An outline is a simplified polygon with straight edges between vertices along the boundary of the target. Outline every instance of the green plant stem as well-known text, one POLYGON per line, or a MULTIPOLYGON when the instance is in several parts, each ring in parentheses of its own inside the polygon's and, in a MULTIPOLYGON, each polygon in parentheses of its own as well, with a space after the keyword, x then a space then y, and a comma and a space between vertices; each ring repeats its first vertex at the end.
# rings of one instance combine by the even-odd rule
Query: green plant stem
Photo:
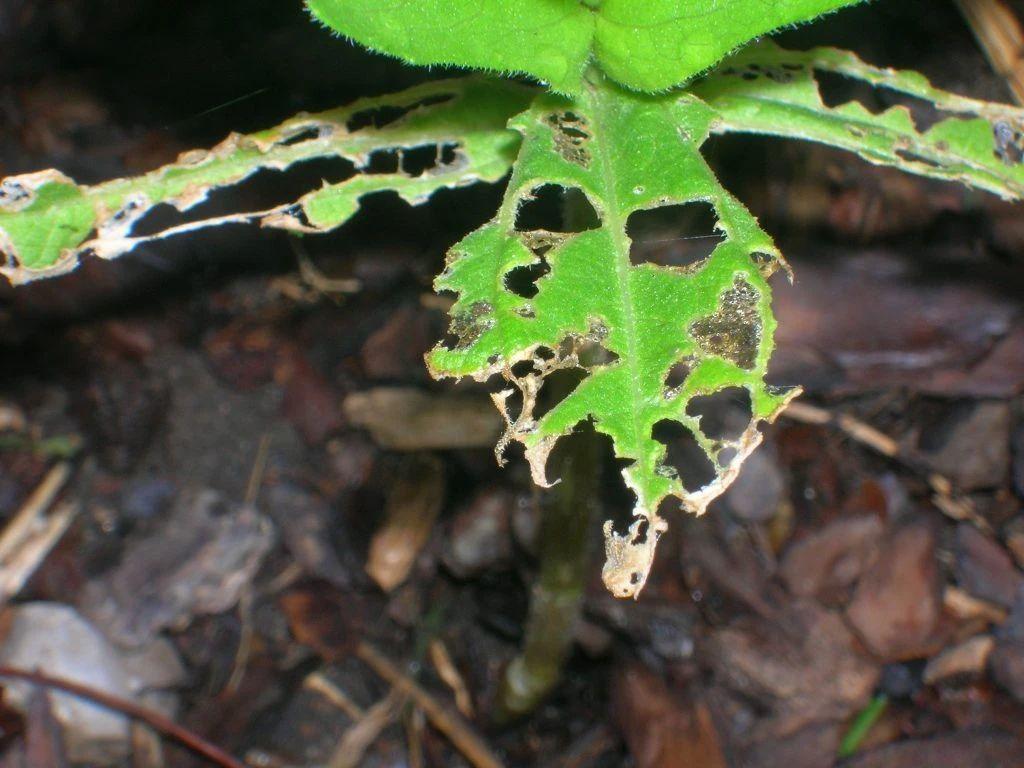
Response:
POLYGON ((522 652, 507 667, 498 693, 495 720, 503 723, 525 715, 534 710, 560 680, 563 666, 570 651, 581 610, 590 551, 590 523, 595 518, 600 445, 595 433, 576 434, 566 443, 558 471, 561 482, 554 487, 541 524, 539 550, 540 570, 533 589, 522 652))
POLYGON ((888 699, 886 695, 880 694, 875 697, 859 712, 840 743, 837 754, 840 759, 853 755, 860 747, 869 732, 886 711, 888 704, 888 699))

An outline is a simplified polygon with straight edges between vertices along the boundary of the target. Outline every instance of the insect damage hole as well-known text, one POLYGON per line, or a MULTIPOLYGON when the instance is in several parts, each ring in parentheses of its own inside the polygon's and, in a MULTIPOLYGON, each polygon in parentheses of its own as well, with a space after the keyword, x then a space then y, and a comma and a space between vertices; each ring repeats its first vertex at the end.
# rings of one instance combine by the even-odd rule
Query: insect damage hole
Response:
POLYGON ((636 211, 629 216, 626 226, 627 234, 631 240, 630 259, 633 265, 651 263, 663 266, 691 269, 701 264, 725 238, 725 234, 717 228, 719 221, 714 205, 706 201, 694 201, 685 204, 671 205, 636 211))
POLYGON ((574 187, 564 187, 554 184, 544 184, 533 188, 530 193, 522 197, 516 214, 515 229, 520 232, 541 231, 564 233, 577 233, 600 227, 600 220, 595 209, 581 189, 574 187))
POLYGON ((540 257, 538 261, 528 265, 516 267, 506 273, 504 280, 506 289, 515 294, 524 298, 534 298, 539 291, 537 283, 541 278, 550 272, 550 266, 544 258, 540 257))
POLYGON ((692 322, 689 331, 705 354, 718 356, 746 370, 755 368, 760 347, 762 324, 758 311, 759 291, 739 274, 734 280, 733 286, 722 293, 719 299, 719 308, 712 314, 692 322))
POLYGON ((868 111, 873 114, 877 114, 882 108, 879 102, 875 88, 869 84, 842 74, 826 70, 815 69, 814 76, 822 102, 827 108, 832 109, 851 102, 858 102, 868 111))
POLYGON ((457 156, 456 152, 457 144, 450 142, 439 144, 432 144, 415 147, 403 150, 400 163, 402 172, 411 177, 418 177, 431 171, 447 167, 454 163, 457 156))
POLYGON ((553 139, 556 151, 567 161, 585 167, 589 165, 591 157, 587 144, 591 137, 589 126, 585 118, 571 111, 564 111, 551 114, 547 118, 547 122, 554 128, 553 139))
POLYGON ((575 391, 590 374, 585 368, 573 366, 556 370, 544 377, 544 383, 539 392, 533 414, 534 418, 539 420, 575 391))
POLYGON ((687 356, 672 365, 669 370, 665 380, 664 391, 665 398, 671 398, 677 395, 682 389, 688 376, 694 368, 695 360, 692 356, 687 356))
POLYGON ((753 407, 749 391, 743 387, 727 387, 711 394, 693 397, 688 404, 686 411, 688 415, 699 418, 700 429, 708 437, 715 440, 737 440, 748 428, 753 417, 753 407))
POLYGON ((450 350, 464 349, 474 344, 482 334, 491 329, 495 322, 492 316, 493 308, 488 302, 477 301, 473 303, 468 309, 452 314, 448 329, 440 344, 450 350))
POLYGON ((704 451, 691 431, 679 422, 669 419, 656 422, 652 430, 652 438, 666 445, 665 471, 676 473, 686 492, 698 491, 716 478, 717 472, 714 464, 704 451))
POLYGON ((383 105, 357 111, 346 121, 346 127, 349 132, 355 132, 367 128, 380 129, 396 122, 415 110, 419 108, 437 105, 450 101, 454 98, 454 94, 434 94, 407 105, 383 105))

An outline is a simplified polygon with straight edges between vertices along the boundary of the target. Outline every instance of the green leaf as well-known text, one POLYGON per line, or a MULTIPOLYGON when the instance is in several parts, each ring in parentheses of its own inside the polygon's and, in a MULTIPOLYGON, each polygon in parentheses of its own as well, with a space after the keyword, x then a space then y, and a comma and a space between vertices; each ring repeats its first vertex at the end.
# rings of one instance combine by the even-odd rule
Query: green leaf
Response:
POLYGON ((1024 109, 974 100, 934 88, 923 75, 915 72, 884 69, 868 65, 850 53, 828 48, 795 53, 767 43, 743 50, 691 90, 719 114, 714 131, 757 133, 810 140, 852 151, 872 163, 894 166, 915 174, 956 181, 1011 199, 1024 198, 1024 109), (831 72, 909 97, 910 103, 933 105, 941 120, 921 131, 907 105, 897 105, 875 114, 857 100, 828 108, 821 99, 816 73, 831 72))
POLYGON ((712 66, 727 54, 756 37, 785 26, 807 21, 859 1, 854 0, 713 0, 604 0, 598 13, 594 47, 597 61, 607 74, 624 85, 641 91, 662 91, 683 82, 712 66))
POLYGON ((70 179, 57 171, 52 170, 6 179, 0 182, 0 252, 20 255, 21 263, 26 269, 41 269, 59 260, 63 252, 74 248, 85 239, 95 224, 95 212, 83 191, 70 179))
POLYGON ((444 64, 531 75, 561 93, 579 94, 584 71, 591 59, 611 77, 634 90, 664 91, 711 67, 726 54, 755 37, 787 25, 804 22, 860 0, 690 0, 418 0, 306 0, 311 12, 325 25, 367 47, 419 65, 444 64))
POLYGON ((0 272, 15 284, 72 270, 85 250, 112 259, 145 242, 209 226, 248 222, 300 232, 322 232, 340 225, 358 210, 360 199, 367 194, 392 190, 411 204, 421 203, 437 190, 483 181, 496 182, 507 174, 519 143, 519 135, 506 127, 509 118, 526 107, 533 92, 515 84, 473 79, 431 82, 391 96, 360 100, 346 107, 317 114, 296 116, 271 129, 248 135, 234 134, 213 149, 185 153, 174 163, 137 178, 119 179, 93 186, 80 185, 54 170, 5 178, 0 185, 0 272), (341 158, 353 164, 352 177, 264 210, 244 211, 208 218, 201 215, 147 236, 133 236, 132 228, 157 204, 166 203, 185 213, 205 201, 212 190, 239 183, 261 169, 283 171, 297 163, 319 158, 341 158), (411 148, 435 148, 437 164, 415 176, 401 171, 402 152, 411 148), (391 173, 367 173, 372 156, 393 153, 398 170, 391 173))
POLYGON ((762 379, 774 343, 768 277, 781 262, 777 249, 747 210, 722 188, 698 151, 716 114, 691 96, 641 96, 605 82, 589 86, 573 101, 545 95, 511 123, 525 138, 497 218, 454 246, 434 288, 459 294, 451 311, 453 344, 436 346, 427 361, 435 377, 471 377, 483 381, 498 373, 515 387, 493 396, 509 424, 498 453, 512 440, 523 443, 535 482, 546 485, 545 462, 557 440, 585 421, 612 439, 617 457, 629 461, 622 474, 636 496, 635 521, 625 535, 616 534, 607 523, 605 582, 617 596, 636 595, 645 583, 657 540, 666 525, 657 512, 665 497, 677 497, 685 510, 698 514, 725 489, 761 438, 757 421, 773 418, 796 392, 771 390, 762 379), (685 269, 631 263, 627 221, 633 212, 697 201, 713 204, 724 239, 704 262, 685 269), (584 211, 592 206, 600 223, 580 232, 517 229, 517 213, 539 186, 552 182, 570 191, 584 211), (749 424, 736 439, 715 439, 702 430, 700 419, 687 410, 693 398, 735 387, 747 389, 752 405, 749 424), (675 470, 666 464, 666 446, 652 435, 657 424, 675 421, 691 433, 712 465, 714 479, 700 488, 685 488, 675 470), (586 375, 579 385, 542 415, 536 413, 537 396, 550 374, 570 367, 586 375), (508 288, 509 273, 524 267, 547 268, 531 298, 508 288), (681 362, 690 369, 682 383, 669 384, 670 370, 681 362), (513 406, 515 389, 521 394, 522 405, 513 406))
POLYGON ((518 72, 529 74, 559 90, 574 91, 579 88, 582 74, 589 56, 594 27, 593 14, 586 6, 573 0, 362 0, 307 0, 307 5, 314 16, 328 27, 375 51, 399 57, 409 63, 419 65, 447 64, 505 73, 518 72))

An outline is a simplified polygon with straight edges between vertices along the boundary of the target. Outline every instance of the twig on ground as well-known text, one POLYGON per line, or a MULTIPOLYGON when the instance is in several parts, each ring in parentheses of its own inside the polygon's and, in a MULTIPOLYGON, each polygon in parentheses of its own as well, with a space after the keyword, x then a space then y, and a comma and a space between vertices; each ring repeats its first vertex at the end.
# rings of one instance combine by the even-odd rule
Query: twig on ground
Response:
POLYGON ((362 288, 362 283, 359 279, 351 278, 330 278, 324 275, 314 264, 308 252, 298 236, 288 238, 298 263, 300 276, 305 283, 318 293, 330 296, 334 294, 350 294, 359 292, 362 288))
POLYGON ((50 516, 45 515, 71 475, 71 465, 67 462, 60 462, 54 466, 0 533, 0 607, 18 593, 66 531, 79 508, 76 503, 60 504, 50 516))
POLYGON ((1011 8, 1002 0, 957 0, 957 4, 995 72, 1005 79, 1010 90, 1018 103, 1024 104, 1024 29, 1011 8))
POLYGON ((244 679, 251 653, 254 636, 253 617, 253 604, 254 600, 251 587, 246 587, 239 596, 238 610, 240 625, 240 636, 231 674, 225 686, 224 690, 229 693, 236 692, 244 679))
POLYGON ((426 720, 422 710, 416 707, 410 707, 407 712, 405 719, 405 724, 407 743, 408 768, 424 768, 425 762, 423 750, 423 732, 426 726, 426 720))
POLYGON ((341 710, 352 720, 361 720, 365 715, 365 710, 351 699, 349 695, 320 672, 314 672, 304 679, 303 686, 320 694, 332 704, 341 710))
POLYGON ((600 724, 587 731, 571 745, 567 753, 563 756, 558 764, 558 768, 586 768, 595 764, 599 758, 616 747, 620 742, 620 738, 605 724, 600 724))
POLYGON ((379 736, 384 729, 395 720, 401 706, 407 696, 393 689, 389 694, 366 710, 362 718, 355 721, 344 733, 338 743, 328 763, 328 768, 357 768, 361 763, 367 750, 379 736))
POLYGON ((430 694, 369 643, 363 641, 357 646, 356 655, 376 673, 399 692, 408 696, 416 706, 420 708, 434 727, 446 736, 465 758, 476 768, 503 768, 503 764, 490 748, 454 710, 438 701, 430 694))
POLYGON ((901 446, 896 440, 866 423, 847 414, 834 414, 822 408, 801 402, 792 402, 782 414, 793 421, 816 425, 829 425, 835 427, 852 439, 893 460, 922 477, 933 492, 932 502, 939 510, 952 519, 968 521, 985 532, 991 531, 991 526, 976 510, 971 500, 958 493, 950 480, 933 469, 927 459, 901 446))
POLYGON ((974 596, 959 587, 950 585, 945 588, 943 595, 943 604, 945 611, 962 621, 978 620, 1000 626, 1007 618, 1009 612, 1003 607, 974 596))
POLYGON ((67 693, 142 722, 157 731, 211 762, 224 768, 247 768, 244 764, 220 748, 165 716, 132 701, 71 680, 55 677, 39 672, 19 669, 0 664, 0 678, 16 679, 67 693))
POLYGON ((254 506, 258 498, 264 477, 270 444, 270 434, 263 434, 260 440, 256 455, 247 485, 245 500, 245 505, 250 507, 254 506))
POLYGON ((439 639, 435 638, 430 642, 428 650, 432 662, 442 681, 451 688, 455 697, 456 707, 462 715, 468 718, 474 718, 474 709, 471 695, 465 682, 454 663, 444 643, 439 639))

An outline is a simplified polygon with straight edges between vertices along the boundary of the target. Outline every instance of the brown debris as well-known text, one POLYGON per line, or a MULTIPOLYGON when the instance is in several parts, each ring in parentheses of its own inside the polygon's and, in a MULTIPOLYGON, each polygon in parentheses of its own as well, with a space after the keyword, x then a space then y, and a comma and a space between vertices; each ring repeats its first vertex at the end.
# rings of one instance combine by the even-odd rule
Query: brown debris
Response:
POLYGON ((744 753, 741 765, 745 768, 821 768, 832 764, 841 738, 841 724, 836 722, 813 722, 793 732, 777 736, 772 735, 759 741, 744 753))
POLYGON ((443 466, 437 458, 429 455, 416 455, 406 461, 394 479, 386 505, 384 524, 374 535, 370 547, 365 571, 385 592, 389 592, 406 580, 418 556, 432 533, 434 523, 441 509, 445 487, 443 466))
POLYGON ((934 684, 950 679, 977 678, 983 674, 990 655, 994 647, 994 639, 989 635, 978 635, 946 649, 928 661, 923 674, 923 681, 927 684, 934 684))
POLYGON ((372 379, 404 379, 424 376, 423 356, 428 352, 437 335, 429 320, 430 315, 415 305, 405 305, 398 308, 384 324, 370 335, 363 345, 360 354, 365 374, 372 379))
POLYGON ((1018 594, 1013 609, 1006 622, 998 631, 996 646, 991 656, 990 663, 993 679, 1020 702, 1024 704, 1024 588, 1018 594))
POLYGON ((307 444, 315 445, 322 443, 330 434, 343 427, 340 398, 324 377, 300 354, 292 353, 287 356, 287 361, 276 370, 274 378, 285 386, 282 407, 285 417, 291 422, 307 444))
POLYGON ((761 618, 742 617, 711 634, 704 649, 704 657, 719 680, 732 690, 768 707, 784 732, 789 733, 815 721, 842 719, 863 706, 878 680, 879 668, 859 651, 855 638, 838 615, 808 600, 796 600, 784 609, 774 621, 761 618))
POLYGON ((129 538, 127 553, 118 566, 102 577, 89 583, 83 596, 83 611, 111 637, 126 646, 139 646, 165 628, 183 628, 197 615, 222 613, 233 607, 252 580, 275 538, 272 526, 259 512, 249 507, 229 507, 219 495, 208 489, 183 494, 161 526, 151 533, 129 538))
POLYGON ((498 440, 503 430, 502 419, 485 397, 456 394, 449 392, 434 394, 414 388, 381 387, 349 395, 344 401, 343 408, 346 418, 354 425, 368 429, 376 443, 383 448, 404 451, 439 449, 492 447, 498 440))
POLYGON ((671 694, 662 678, 639 664, 631 664, 620 671, 614 678, 612 697, 615 717, 637 768, 726 768, 727 765, 719 737, 707 705, 699 700, 686 703, 677 699, 671 694))
POLYGON ((511 517, 514 505, 514 497, 508 492, 500 489, 488 488, 479 492, 453 519, 445 537, 442 562, 451 573, 460 578, 467 578, 509 563, 513 554, 511 528, 511 517))
POLYGON ((1010 409, 1005 401, 978 401, 955 406, 937 423, 921 434, 920 446, 934 469, 952 480, 960 489, 967 491, 1000 486, 1005 480, 1010 459, 1010 409))
POLYGON ((1017 569, 1004 548, 969 524, 962 523, 957 526, 955 543, 956 573, 960 586, 973 595, 1006 608, 1012 607, 1019 588, 1024 584, 1024 573, 1017 569))
POLYGON ((827 604, 839 603, 876 558, 884 527, 876 515, 854 515, 839 518, 790 545, 783 557, 779 571, 780 577, 791 593, 800 597, 815 597, 827 604))
POLYGON ((915 518, 892 529, 883 542, 876 563, 860 581, 847 611, 849 621, 871 651, 885 662, 924 657, 935 648, 935 635, 941 610, 941 581, 936 558, 936 534, 934 526, 923 518, 915 518))
POLYGON ((844 768, 921 768, 925 766, 949 766, 1005 768, 1021 768, 1024 764, 1024 742, 1006 733, 987 729, 955 731, 926 739, 912 739, 883 746, 852 758, 842 764, 844 768))
POLYGON ((809 390, 860 391, 889 386, 906 386, 915 391, 946 395, 1008 397, 1024 389, 1024 327, 1014 323, 1018 310, 1015 302, 966 280, 922 281, 914 264, 891 250, 843 252, 826 265, 819 260, 798 263, 799 286, 778 285, 772 304, 779 324, 773 366, 780 380, 798 381, 809 390), (929 312, 908 315, 907 307, 928 306, 929 312), (988 365, 987 359, 998 355, 1003 363, 988 365))
POLYGON ((266 504, 271 517, 279 527, 285 544, 296 561, 311 575, 323 579, 340 588, 350 587, 358 565, 354 551, 344 546, 347 542, 347 532, 340 528, 332 510, 321 498, 298 486, 287 483, 277 483, 266 491, 266 504))
POLYGON ((353 594, 339 592, 322 583, 313 582, 299 586, 283 594, 278 600, 292 634, 299 643, 310 648, 322 658, 329 661, 336 660, 351 652, 361 639, 364 619, 364 602, 353 594))

